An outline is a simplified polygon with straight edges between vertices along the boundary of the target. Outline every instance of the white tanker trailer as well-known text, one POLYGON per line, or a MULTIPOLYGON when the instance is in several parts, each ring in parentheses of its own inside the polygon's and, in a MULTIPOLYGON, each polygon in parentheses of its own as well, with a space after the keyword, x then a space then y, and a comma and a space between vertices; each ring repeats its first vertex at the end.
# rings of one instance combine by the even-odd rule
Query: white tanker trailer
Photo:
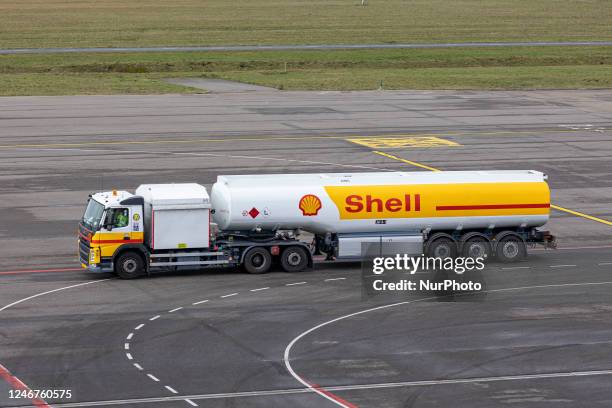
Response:
POLYGON ((300 271, 312 265, 312 254, 322 252, 330 259, 359 259, 362 242, 397 242, 409 244, 415 253, 438 257, 469 256, 496 256, 501 262, 512 262, 525 258, 527 244, 554 246, 554 238, 549 232, 537 230, 549 220, 550 194, 544 173, 529 170, 518 171, 401 172, 219 176, 209 196, 205 187, 197 184, 141 185, 134 194, 123 191, 104 192, 91 195, 84 215, 79 225, 79 253, 83 267, 93 271, 114 272, 125 278, 140 276, 159 268, 187 268, 242 265, 249 273, 265 273, 277 260, 285 271, 300 271))

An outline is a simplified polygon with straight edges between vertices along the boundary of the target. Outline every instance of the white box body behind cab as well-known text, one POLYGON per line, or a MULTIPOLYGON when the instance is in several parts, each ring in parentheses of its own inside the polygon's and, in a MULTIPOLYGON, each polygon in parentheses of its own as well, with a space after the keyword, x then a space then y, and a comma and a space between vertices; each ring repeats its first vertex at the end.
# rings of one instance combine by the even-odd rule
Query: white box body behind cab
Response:
POLYGON ((210 244, 210 199, 205 187, 195 183, 184 183, 182 184, 148 184, 139 186, 135 193, 144 198, 145 243, 153 250, 189 249, 208 248, 210 244))

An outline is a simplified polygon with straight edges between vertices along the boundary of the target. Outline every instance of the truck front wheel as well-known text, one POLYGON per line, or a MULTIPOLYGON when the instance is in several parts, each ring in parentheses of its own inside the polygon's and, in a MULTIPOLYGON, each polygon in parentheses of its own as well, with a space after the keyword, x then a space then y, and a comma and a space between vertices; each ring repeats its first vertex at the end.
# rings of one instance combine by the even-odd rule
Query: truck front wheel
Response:
POLYGON ((307 267, 308 263, 308 255, 306 251, 303 247, 297 246, 289 246, 282 252, 281 259, 281 265, 284 271, 289 272, 298 272, 303 271, 307 267))
POLYGON ((247 272, 253 274, 260 274, 267 273, 270 269, 272 262, 272 258, 270 252, 266 248, 260 247, 256 247, 251 249, 245 254, 244 261, 244 267, 247 272))
POLYGON ((144 266, 144 262, 141 256, 134 252, 125 252, 119 256, 116 260, 115 265, 115 271, 120 278, 125 279, 133 279, 141 276, 145 274, 144 266))

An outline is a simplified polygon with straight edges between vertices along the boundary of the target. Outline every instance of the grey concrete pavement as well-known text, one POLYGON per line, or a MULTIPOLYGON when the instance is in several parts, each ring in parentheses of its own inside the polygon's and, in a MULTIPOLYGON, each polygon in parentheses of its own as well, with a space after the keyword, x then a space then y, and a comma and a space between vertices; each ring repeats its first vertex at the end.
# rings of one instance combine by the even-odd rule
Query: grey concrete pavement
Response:
MULTIPOLYGON (((612 339, 609 326, 612 244, 612 186, 612 91, 460 92, 254 92, 196 95, 0 98, 0 307, 35 294, 104 278, 76 271, 46 272, 42 270, 76 267, 76 225, 88 193, 101 189, 133 189, 142 183, 195 181, 210 186, 218 174, 392 170, 426 171, 420 164, 442 169, 535 169, 548 173, 554 204, 597 217, 590 219, 555 210, 547 227, 560 238, 560 251, 531 251, 529 260, 512 269, 493 264, 488 278, 492 289, 536 286, 540 288, 492 294, 481 303, 428 302, 330 325, 297 343, 291 355, 297 372, 324 387, 351 386, 333 394, 359 407, 432 406, 559 406, 608 406, 611 399, 608 374, 452 384, 374 388, 367 384, 442 379, 600 371, 612 369, 608 351, 612 339)), ((292 338, 322 322, 372 307, 360 298, 358 265, 325 263, 304 274, 245 275, 235 271, 189 272, 134 281, 102 281, 33 298, 0 312, 0 362, 32 388, 71 388, 75 397, 60 403, 112 401, 120 406, 190 407, 189 399, 202 407, 269 406, 323 407, 334 405, 313 392, 292 392, 304 387, 284 368, 283 351, 292 338)), ((29 402, 7 400, 3 386, 0 405, 13 406, 29 402)))
POLYGON ((570 130, 574 126, 610 127, 612 99, 610 91, 597 91, 436 92, 432 91, 297 92, 249 93, 199 95, 121 96, 37 97, 0 98, 0 135, 3 144, 43 143, 48 140, 54 143, 125 140, 127 135, 132 139, 177 138, 181 136, 242 135, 286 135, 381 134, 393 132, 461 131, 486 130, 518 130, 539 129, 570 130))
POLYGON ((232 81, 217 79, 184 78, 183 78, 170 78, 165 80, 165 82, 178 85, 201 89, 211 93, 223 93, 246 92, 274 92, 278 91, 277 89, 263 86, 255 85, 232 81))
MULTIPOLYGON (((359 266, 349 264, 319 263, 314 271, 297 274, 275 273, 258 277, 229 271, 171 273, 136 281, 109 280, 43 296, 2 312, 0 360, 32 388, 71 389, 74 397, 47 401, 58 407, 71 403, 83 407, 110 401, 119 406, 186 407, 185 397, 202 406, 220 407, 241 406, 249 407, 268 406, 323 407, 335 406, 314 393, 292 393, 301 386, 284 368, 283 354, 293 338, 323 322, 391 302, 361 299, 359 266), (167 385, 178 393, 168 392, 167 385)), ((611 363, 607 350, 612 340, 608 316, 611 304, 609 269, 610 253, 599 250, 537 252, 519 268, 492 263, 484 276, 491 293, 483 300, 451 302, 429 301, 412 303, 351 317, 314 331, 295 344, 289 356, 294 370, 309 381, 330 389, 348 387, 333 394, 358 407, 403 406, 408 400, 417 406, 504 406, 516 399, 524 406, 554 405, 561 399, 572 405, 606 406, 612 398, 608 391, 609 376, 593 374, 578 381, 562 376, 529 381, 522 379, 502 379, 485 387, 486 381, 423 387, 409 385, 380 388, 380 384, 421 381, 500 377, 608 370, 611 363)), ((51 275, 18 275, 2 277, 21 297, 26 295, 43 280, 89 282, 92 276, 70 272, 51 275)))
POLYGON ((451 43, 424 43, 402 44, 323 44, 301 45, 240 45, 218 46, 178 46, 156 47, 108 47, 86 48, 32 48, 10 49, 0 49, 0 55, 31 54, 89 53, 146 52, 207 52, 214 51, 218 52, 235 51, 270 51, 293 50, 335 50, 358 49, 407 49, 440 48, 512 47, 555 46, 569 46, 573 47, 588 46, 612 46, 612 41, 541 41, 539 42, 473 42, 451 43))
MULTIPOLYGON (((135 189, 140 183, 190 181, 211 185, 219 174, 290 172, 397 170, 419 171, 424 169, 372 153, 377 149, 408 160, 447 170, 530 168, 549 173, 555 204, 612 221, 611 200, 612 98, 611 91, 462 92, 397 92, 256 92, 198 95, 0 98, 0 190, 3 198, 0 204, 0 256, 5 270, 74 265, 75 220, 80 217, 87 193, 106 188, 135 189), (431 147, 384 145, 384 137, 400 137, 431 137, 456 144, 431 147), (356 143, 353 139, 370 136, 381 138, 381 145, 356 143)), ((600 245, 612 242, 609 226, 555 211, 549 227, 560 236, 560 245, 600 245)))

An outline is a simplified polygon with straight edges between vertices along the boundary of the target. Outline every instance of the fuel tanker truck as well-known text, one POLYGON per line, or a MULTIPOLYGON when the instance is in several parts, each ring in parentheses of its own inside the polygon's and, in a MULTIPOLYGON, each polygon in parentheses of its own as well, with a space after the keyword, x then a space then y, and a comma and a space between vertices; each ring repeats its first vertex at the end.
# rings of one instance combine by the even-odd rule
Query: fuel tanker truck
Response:
POLYGON ((495 257, 502 262, 516 262, 527 256, 527 245, 555 246, 555 238, 547 231, 538 230, 549 220, 550 194, 546 175, 537 171, 511 171, 391 172, 315 174, 227 175, 218 177, 209 194, 205 187, 196 183, 173 184, 146 184, 138 187, 133 194, 126 191, 99 192, 91 195, 79 227, 79 257, 83 267, 93 272, 113 272, 124 278, 134 278, 161 269, 171 270, 241 265, 248 273, 266 273, 274 264, 286 271, 300 271, 312 266, 314 253, 324 253, 328 259, 360 259, 362 243, 375 242, 409 243, 416 250, 414 254, 445 258, 458 256, 495 257))

